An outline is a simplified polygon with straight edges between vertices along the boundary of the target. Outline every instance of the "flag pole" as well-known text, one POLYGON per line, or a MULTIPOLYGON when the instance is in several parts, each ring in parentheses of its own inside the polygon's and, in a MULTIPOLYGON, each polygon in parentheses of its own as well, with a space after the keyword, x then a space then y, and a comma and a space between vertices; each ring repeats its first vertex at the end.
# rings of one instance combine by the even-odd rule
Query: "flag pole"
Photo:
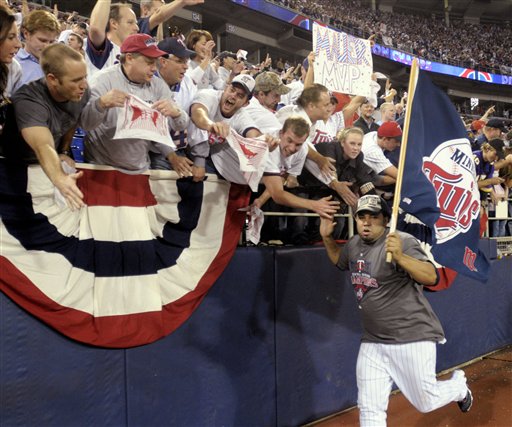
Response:
MULTIPOLYGON (((418 76, 419 67, 418 66, 418 59, 414 57, 411 66, 408 90, 407 105, 406 111, 399 158, 397 178, 395 188, 390 225, 390 232, 396 231, 398 216, 399 206, 401 198, 401 190, 405 161, 408 139, 409 128, 413 102, 418 76)), ((390 252, 387 252, 386 257, 386 262, 391 262, 392 256, 390 252)))

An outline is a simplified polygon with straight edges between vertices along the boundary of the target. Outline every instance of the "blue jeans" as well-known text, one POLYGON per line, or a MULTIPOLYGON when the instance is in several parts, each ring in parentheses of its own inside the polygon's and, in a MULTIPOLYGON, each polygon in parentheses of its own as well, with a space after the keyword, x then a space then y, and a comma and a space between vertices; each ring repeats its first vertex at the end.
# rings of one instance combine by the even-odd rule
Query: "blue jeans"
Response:
MULTIPOLYGON (((512 219, 503 219, 501 220, 492 220, 491 229, 491 237, 504 237, 508 235, 512 237, 512 219)), ((509 199, 508 204, 507 214, 508 218, 512 218, 512 203, 509 199)))

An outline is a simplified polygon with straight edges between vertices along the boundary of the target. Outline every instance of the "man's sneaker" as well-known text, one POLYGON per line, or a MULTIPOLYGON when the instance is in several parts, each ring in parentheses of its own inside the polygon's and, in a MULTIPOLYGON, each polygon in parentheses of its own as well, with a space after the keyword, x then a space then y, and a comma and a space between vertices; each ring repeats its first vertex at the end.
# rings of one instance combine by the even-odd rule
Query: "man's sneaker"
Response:
POLYGON ((473 403, 473 397, 471 391, 468 389, 467 393, 464 399, 460 401, 457 402, 458 405, 461 411, 464 413, 468 412, 470 410, 473 403))

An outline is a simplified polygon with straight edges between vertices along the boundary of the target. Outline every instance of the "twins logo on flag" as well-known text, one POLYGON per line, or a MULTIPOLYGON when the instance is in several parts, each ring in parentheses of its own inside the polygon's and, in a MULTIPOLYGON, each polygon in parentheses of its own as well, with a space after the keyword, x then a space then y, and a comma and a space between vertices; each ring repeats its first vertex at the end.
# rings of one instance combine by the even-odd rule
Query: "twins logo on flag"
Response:
POLYGON ((195 183, 188 179, 177 180, 173 171, 151 171, 149 175, 128 175, 109 168, 84 165, 84 176, 77 182, 85 196, 86 207, 74 212, 55 203, 52 184, 38 165, 26 167, 0 160, 0 289, 20 306, 68 337, 93 345, 108 347, 130 347, 149 343, 174 331, 192 314, 228 263, 237 245, 245 215, 239 208, 247 206, 249 194, 247 188, 211 177, 205 182, 195 183))
MULTIPOLYGON (((400 206, 404 212, 420 220, 424 224, 416 224, 412 221, 404 221, 400 229, 421 238, 424 242, 432 246, 431 252, 437 264, 480 281, 487 281, 489 262, 485 256, 479 249, 479 222, 480 200, 470 144, 462 120, 446 95, 430 81, 425 71, 418 70, 417 81, 414 87, 409 87, 410 101, 408 107, 410 115, 406 125, 408 129, 407 146, 403 168, 403 177, 400 206), (431 234, 427 232, 426 228, 430 228, 431 234), (418 235, 413 231, 419 231, 418 235)), ((456 275, 451 271, 440 271, 440 275, 448 278, 442 287, 448 287, 456 275)), ((415 73, 411 72, 411 81, 415 73)))
POLYGON ((436 191, 440 212, 440 216, 435 225, 437 242, 442 243, 446 242, 460 234, 468 232, 473 222, 479 217, 480 199, 477 185, 474 178, 475 174, 475 168, 472 158, 471 150, 466 139, 447 141, 439 145, 430 156, 423 160, 423 170, 436 191))

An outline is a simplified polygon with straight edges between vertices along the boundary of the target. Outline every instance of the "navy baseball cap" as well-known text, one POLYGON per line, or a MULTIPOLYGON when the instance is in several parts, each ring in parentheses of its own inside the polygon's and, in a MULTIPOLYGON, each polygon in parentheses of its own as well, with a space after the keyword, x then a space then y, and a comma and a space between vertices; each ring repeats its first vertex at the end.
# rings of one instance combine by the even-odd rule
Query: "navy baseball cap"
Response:
POLYGON ((487 127, 496 128, 502 130, 500 131, 505 131, 505 125, 503 120, 496 118, 491 118, 486 124, 487 127))
POLYGON ((174 37, 168 37, 158 42, 158 48, 168 54, 170 54, 180 58, 189 58, 196 54, 194 51, 187 49, 186 45, 181 39, 174 37))
POLYGON ((488 142, 489 145, 495 150, 496 150, 498 158, 499 159, 501 160, 505 158, 505 154, 504 149, 505 145, 503 140, 497 138, 488 142))

